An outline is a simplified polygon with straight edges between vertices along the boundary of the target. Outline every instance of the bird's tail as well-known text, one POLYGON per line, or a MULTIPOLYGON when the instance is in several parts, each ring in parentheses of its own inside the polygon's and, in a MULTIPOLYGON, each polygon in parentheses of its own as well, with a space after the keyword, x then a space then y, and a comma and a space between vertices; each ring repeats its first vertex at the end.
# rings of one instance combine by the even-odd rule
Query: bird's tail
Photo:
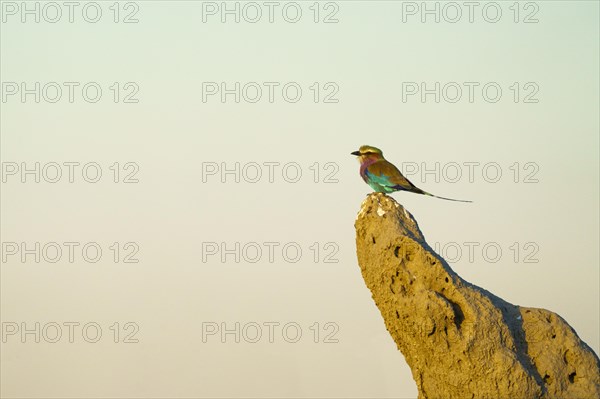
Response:
POLYGON ((421 190, 423 195, 431 196, 440 199, 451 201, 459 202, 472 203, 472 201, 468 200, 453 199, 439 196, 434 195, 425 191, 421 190))

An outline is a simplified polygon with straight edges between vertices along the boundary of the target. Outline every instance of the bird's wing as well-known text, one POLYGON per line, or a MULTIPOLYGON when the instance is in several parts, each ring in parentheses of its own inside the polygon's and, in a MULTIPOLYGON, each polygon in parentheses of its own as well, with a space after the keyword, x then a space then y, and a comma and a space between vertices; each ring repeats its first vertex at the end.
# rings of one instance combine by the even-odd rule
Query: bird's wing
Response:
POLYGON ((406 178, 402 174, 395 165, 385 160, 381 160, 374 163, 367 168, 366 172, 372 180, 381 185, 397 189, 398 190, 408 190, 406 191, 420 190, 415 186, 406 178))

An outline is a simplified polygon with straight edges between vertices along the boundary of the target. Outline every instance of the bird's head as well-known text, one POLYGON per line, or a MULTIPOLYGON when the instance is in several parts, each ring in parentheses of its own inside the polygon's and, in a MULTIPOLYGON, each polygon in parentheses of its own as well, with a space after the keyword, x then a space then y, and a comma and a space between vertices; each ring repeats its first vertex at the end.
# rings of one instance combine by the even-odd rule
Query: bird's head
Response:
POLYGON ((369 160, 375 160, 384 159, 383 154, 381 150, 375 147, 367 145, 362 145, 358 151, 351 152, 351 155, 354 155, 358 157, 359 162, 363 163, 364 161, 369 160))

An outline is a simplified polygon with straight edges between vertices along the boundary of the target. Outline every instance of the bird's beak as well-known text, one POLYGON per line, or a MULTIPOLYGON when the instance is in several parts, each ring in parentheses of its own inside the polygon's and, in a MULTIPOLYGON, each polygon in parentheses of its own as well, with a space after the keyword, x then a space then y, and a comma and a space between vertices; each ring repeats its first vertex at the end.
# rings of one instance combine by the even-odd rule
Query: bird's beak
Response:
POLYGON ((360 152, 361 151, 355 151, 350 154, 352 155, 359 156, 361 155, 360 152))

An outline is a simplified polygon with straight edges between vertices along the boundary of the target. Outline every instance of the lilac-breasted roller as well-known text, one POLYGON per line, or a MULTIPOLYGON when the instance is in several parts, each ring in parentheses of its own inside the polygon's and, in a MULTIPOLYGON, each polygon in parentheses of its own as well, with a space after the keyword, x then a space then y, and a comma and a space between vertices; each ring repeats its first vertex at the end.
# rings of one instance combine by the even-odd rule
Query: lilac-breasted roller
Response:
POLYGON ((408 191, 414 193, 426 195, 445 200, 463 202, 471 202, 473 201, 460 200, 442 197, 440 197, 424 191, 417 187, 401 174, 398 168, 384 158, 381 150, 375 147, 362 145, 358 151, 350 153, 359 157, 358 159, 361 164, 360 169, 360 175, 367 184, 377 192, 386 193, 391 193, 397 191, 408 191))

